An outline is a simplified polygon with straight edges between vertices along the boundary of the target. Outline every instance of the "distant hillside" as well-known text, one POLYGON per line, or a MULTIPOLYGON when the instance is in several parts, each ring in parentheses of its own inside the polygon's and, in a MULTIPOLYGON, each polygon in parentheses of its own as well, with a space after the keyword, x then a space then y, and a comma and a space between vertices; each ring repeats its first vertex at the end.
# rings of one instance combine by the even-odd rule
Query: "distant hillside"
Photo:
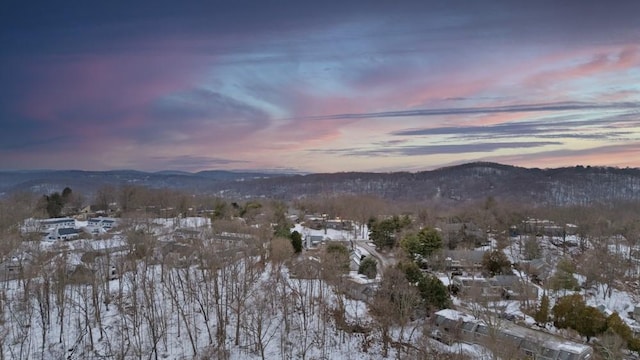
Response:
POLYGON ((550 169, 530 169, 492 163, 471 163, 422 172, 366 173, 349 172, 343 173, 299 175, 222 171, 205 171, 197 173, 173 172, 148 173, 128 170, 100 172, 74 171, 50 171, 0 172, 0 194, 23 189, 43 194, 62 190, 66 185, 89 195, 104 185, 118 186, 133 184, 150 187, 179 189, 198 194, 218 194, 229 197, 267 197, 285 200, 320 194, 370 194, 394 200, 460 202, 485 199, 489 196, 499 199, 525 201, 533 205, 581 205, 640 200, 640 169, 623 169, 603 167, 577 167, 550 169))
POLYGON ((492 163, 470 163, 462 165, 415 173, 402 172, 388 173, 350 173, 317 174, 301 176, 292 176, 285 179, 268 179, 234 184, 233 189, 238 195, 267 196, 289 199, 316 194, 374 194, 388 199, 416 201, 438 200, 446 202, 456 202, 485 199, 489 196, 499 199, 519 201, 526 201, 533 205, 584 205, 598 203, 612 203, 618 201, 640 201, 640 170, 593 167, 578 167, 551 169, 530 169, 492 163))
POLYGON ((218 183, 232 183, 236 181, 243 181, 273 177, 285 177, 287 174, 221 171, 221 170, 192 173, 177 171, 163 171, 151 173, 129 170, 106 171, 52 170, 44 170, 40 171, 8 171, 0 172, 0 194, 18 191, 31 191, 37 193, 47 194, 56 191, 60 191, 66 186, 86 194, 93 194, 98 189, 105 186, 111 186, 115 188, 125 185, 137 185, 155 188, 167 188, 184 190, 194 193, 207 193, 216 191, 227 187, 218 183))

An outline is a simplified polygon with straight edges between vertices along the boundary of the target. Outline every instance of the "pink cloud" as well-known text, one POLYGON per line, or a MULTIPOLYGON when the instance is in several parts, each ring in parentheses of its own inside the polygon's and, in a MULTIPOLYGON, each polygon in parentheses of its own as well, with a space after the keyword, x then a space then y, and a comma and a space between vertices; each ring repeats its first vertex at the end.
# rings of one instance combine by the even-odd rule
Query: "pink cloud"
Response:
MULTIPOLYGON (((557 84, 572 80, 624 71, 640 66, 640 49, 636 46, 628 46, 620 49, 598 52, 594 52, 587 61, 584 61, 576 65, 554 70, 544 71, 533 75, 526 79, 525 84, 532 87, 545 87, 550 85, 557 84)), ((567 54, 564 58, 574 60, 569 57, 572 54, 567 54)), ((576 59, 584 59, 584 57, 580 57, 576 59)))
MULTIPOLYGON (((359 101, 358 97, 351 97, 338 95, 316 94, 312 90, 302 86, 296 85, 285 90, 291 116, 289 120, 282 122, 272 130, 270 148, 280 145, 283 149, 292 150, 310 147, 337 139, 341 136, 341 128, 359 121, 352 119, 322 120, 310 119, 305 117, 328 115, 339 113, 358 113, 369 109, 367 101, 359 101)), ((258 136, 264 141, 264 137, 258 136)))
POLYGON ((194 59, 186 56, 167 54, 142 54, 63 56, 51 56, 46 63, 31 63, 27 65, 35 76, 33 90, 23 102, 18 105, 24 114, 41 120, 56 120, 60 114, 77 108, 92 108, 135 113, 155 99, 164 95, 187 88, 194 82, 196 74, 201 68, 194 59))

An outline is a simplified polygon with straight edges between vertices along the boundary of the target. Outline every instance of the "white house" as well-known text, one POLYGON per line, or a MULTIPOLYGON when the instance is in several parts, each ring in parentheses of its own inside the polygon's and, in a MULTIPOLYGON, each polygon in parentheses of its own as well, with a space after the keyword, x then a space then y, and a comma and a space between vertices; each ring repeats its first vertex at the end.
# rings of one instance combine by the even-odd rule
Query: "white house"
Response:
POLYGON ((45 229, 49 229, 54 228, 52 229, 69 228, 75 228, 75 220, 71 218, 54 218, 50 219, 44 219, 40 221, 41 226, 45 229))
POLYGON ((92 233, 97 233, 109 231, 111 229, 116 225, 116 219, 107 217, 100 217, 96 218, 89 218, 87 226, 92 233))
POLYGON ((43 235, 43 240, 47 241, 64 240, 71 240, 79 237, 82 231, 74 228, 56 228, 46 232, 42 233, 43 235))
POLYGON ((61 218, 39 219, 35 219, 31 218, 25 220, 23 230, 25 232, 31 232, 48 231, 61 228, 75 228, 76 224, 74 218, 61 218))

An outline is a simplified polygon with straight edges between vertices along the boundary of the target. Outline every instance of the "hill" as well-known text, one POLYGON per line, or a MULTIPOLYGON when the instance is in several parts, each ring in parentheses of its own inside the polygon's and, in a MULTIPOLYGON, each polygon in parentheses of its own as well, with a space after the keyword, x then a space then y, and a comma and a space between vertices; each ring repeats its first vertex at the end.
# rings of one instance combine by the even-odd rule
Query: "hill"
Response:
POLYGON ((499 199, 541 205, 570 205, 609 204, 621 201, 640 201, 640 169, 580 166, 550 169, 525 168, 493 163, 477 162, 414 173, 404 172, 381 173, 357 172, 300 175, 225 171, 205 171, 197 173, 175 172, 161 172, 151 173, 129 170, 97 172, 93 171, 40 171, 0 172, 0 194, 16 191, 31 191, 43 194, 61 190, 66 186, 90 195, 105 185, 116 187, 133 184, 155 188, 167 188, 183 190, 195 194, 216 194, 228 197, 265 197, 286 200, 321 194, 330 196, 342 194, 366 194, 399 201, 428 201, 459 202, 485 199, 490 196, 499 199))

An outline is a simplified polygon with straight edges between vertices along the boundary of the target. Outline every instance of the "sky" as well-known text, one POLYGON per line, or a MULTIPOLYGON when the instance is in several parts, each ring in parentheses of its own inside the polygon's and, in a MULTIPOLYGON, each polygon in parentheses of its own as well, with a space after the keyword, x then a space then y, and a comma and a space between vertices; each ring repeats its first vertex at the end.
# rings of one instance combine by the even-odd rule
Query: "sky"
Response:
POLYGON ((576 165, 640 167, 640 1, 511 1, 393 1, 305 0, 166 1, 6 0, 0 8, 0 169, 169 170, 251 169, 302 172, 387 171, 418 171, 474 161, 489 161, 520 166, 545 168, 576 165))

